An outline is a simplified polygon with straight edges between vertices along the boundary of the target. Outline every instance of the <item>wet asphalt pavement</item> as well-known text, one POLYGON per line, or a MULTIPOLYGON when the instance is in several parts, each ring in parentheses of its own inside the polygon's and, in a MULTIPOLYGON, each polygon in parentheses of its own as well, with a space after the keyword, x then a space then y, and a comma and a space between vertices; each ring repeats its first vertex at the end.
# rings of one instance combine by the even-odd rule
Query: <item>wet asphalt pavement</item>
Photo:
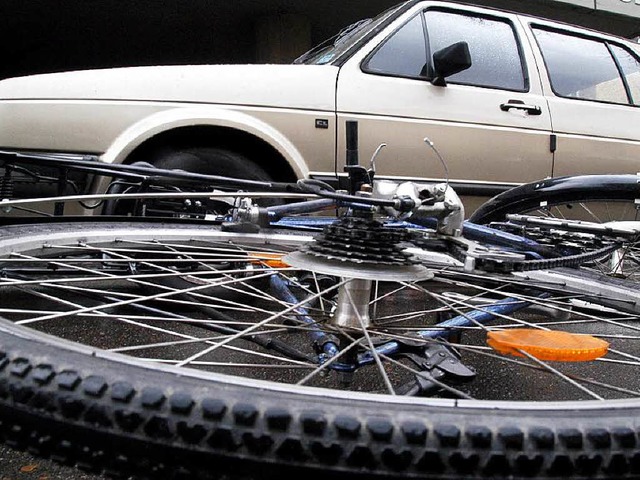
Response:
POLYGON ((50 460, 36 457, 27 452, 19 451, 2 444, 0 444, 0 480, 103 480, 107 478, 105 476, 87 473, 73 467, 61 465, 50 460))

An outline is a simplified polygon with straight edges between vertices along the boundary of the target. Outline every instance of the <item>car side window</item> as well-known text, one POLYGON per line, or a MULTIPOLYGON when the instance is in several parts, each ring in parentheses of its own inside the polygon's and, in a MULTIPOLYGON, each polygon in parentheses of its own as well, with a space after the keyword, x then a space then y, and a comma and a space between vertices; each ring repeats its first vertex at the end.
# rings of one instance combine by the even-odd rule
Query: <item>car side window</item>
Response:
POLYGON ((446 82, 519 91, 526 91, 528 87, 518 41, 512 26, 509 22, 495 18, 489 18, 436 10, 429 10, 425 13, 430 57, 435 52, 462 40, 468 43, 472 62, 472 67, 447 78, 446 82))
POLYGON ((397 76, 414 77, 422 77, 427 59, 423 21, 419 14, 408 22, 383 43, 363 65, 363 69, 368 72, 397 76))
POLYGON ((634 105, 640 105, 640 60, 628 51, 620 46, 612 45, 612 49, 620 67, 625 80, 629 88, 629 92, 631 96, 631 100, 634 105))
POLYGON ((520 91, 524 91, 528 88, 517 40, 511 25, 505 21, 436 10, 428 10, 424 14, 414 17, 384 42, 363 64, 363 70, 370 73, 415 78, 427 78, 433 70, 431 58, 434 52, 460 41, 466 41, 469 46, 472 62, 471 68, 447 78, 447 82, 486 87, 520 91))
POLYGON ((552 88, 555 94, 562 97, 622 104, 628 104, 629 100, 625 84, 607 43, 603 40, 592 39, 535 27, 534 32, 545 62, 552 88))

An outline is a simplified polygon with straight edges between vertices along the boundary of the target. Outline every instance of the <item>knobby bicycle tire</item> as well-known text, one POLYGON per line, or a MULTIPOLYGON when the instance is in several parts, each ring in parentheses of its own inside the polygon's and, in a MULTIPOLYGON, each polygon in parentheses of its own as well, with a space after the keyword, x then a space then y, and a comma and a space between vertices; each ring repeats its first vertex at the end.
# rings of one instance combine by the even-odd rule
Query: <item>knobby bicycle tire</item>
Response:
MULTIPOLYGON (((640 403, 639 399, 556 403, 506 402, 404 397, 293 386, 149 363, 65 340, 0 319, 0 437, 9 444, 87 468, 120 474, 166 478, 278 478, 283 475, 358 477, 470 478, 475 477, 604 478, 640 475, 640 403)), ((0 256, 46 239, 55 243, 56 236, 87 240, 137 231, 142 235, 181 229, 167 225, 114 225, 106 232, 103 225, 63 225, 5 227, 0 238, 0 256)), ((217 226, 190 227, 192 235, 215 233, 217 226)), ((616 281, 617 288, 634 288, 616 281)))

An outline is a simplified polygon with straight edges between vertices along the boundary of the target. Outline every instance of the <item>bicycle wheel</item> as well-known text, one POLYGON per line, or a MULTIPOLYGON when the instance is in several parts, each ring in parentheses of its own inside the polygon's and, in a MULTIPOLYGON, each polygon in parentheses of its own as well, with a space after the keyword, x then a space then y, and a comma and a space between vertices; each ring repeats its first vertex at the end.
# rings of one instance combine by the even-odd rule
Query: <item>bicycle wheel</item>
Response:
POLYGON ((84 467, 144 476, 277 478, 288 474, 439 478, 502 476, 554 477, 635 476, 640 469, 637 429, 640 410, 638 294, 629 283, 575 270, 526 273, 518 276, 465 272, 439 254, 424 253, 418 266, 379 258, 367 268, 338 260, 339 278, 310 264, 309 270, 287 264, 291 252, 310 244, 310 236, 279 232, 247 234, 225 232, 214 226, 127 223, 108 225, 96 223, 4 227, 0 241, 0 432, 5 441, 84 467), (524 326, 531 330, 573 332, 609 341, 608 353, 595 361, 562 363, 543 360, 523 350, 522 357, 501 355, 486 345, 488 331, 511 331, 524 326))
MULTIPOLYGON (((480 207, 470 216, 469 221, 478 224, 493 224, 500 228, 506 228, 545 244, 579 250, 598 248, 615 239, 616 235, 605 231, 587 236, 582 232, 572 232, 552 221, 545 225, 529 223, 505 224, 508 215, 521 214, 546 220, 590 222, 603 226, 640 230, 640 188, 637 175, 588 175, 549 179, 520 186, 495 197, 480 207)), ((592 263, 591 267, 605 274, 640 281, 640 257, 636 241, 626 241, 624 247, 616 251, 611 255, 592 263)))

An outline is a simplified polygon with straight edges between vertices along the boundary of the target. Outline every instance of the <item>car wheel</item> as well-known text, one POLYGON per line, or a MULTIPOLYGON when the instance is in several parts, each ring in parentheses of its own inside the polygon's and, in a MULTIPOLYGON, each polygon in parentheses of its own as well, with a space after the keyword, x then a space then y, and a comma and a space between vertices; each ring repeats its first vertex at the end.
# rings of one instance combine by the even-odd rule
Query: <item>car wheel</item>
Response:
MULTIPOLYGON (((208 175, 216 175, 251 180, 271 182, 272 178, 264 169, 242 155, 226 149, 211 147, 194 147, 177 150, 162 150, 147 158, 144 164, 162 169, 183 171, 208 175)), ((158 203, 146 205, 142 211, 134 201, 120 201, 106 203, 102 214, 113 215, 157 215, 153 212, 163 212, 159 215, 165 215, 167 210, 175 211, 178 215, 209 213, 225 213, 227 208, 224 202, 208 202, 211 204, 195 207, 189 207, 182 203, 167 205, 165 201, 161 207, 158 203)), ((270 206, 279 204, 278 200, 263 200, 258 203, 262 206, 270 206)), ((165 186, 188 191, 192 186, 176 185, 170 183, 165 186)), ((111 193, 122 193, 127 189, 121 186, 111 193)))

